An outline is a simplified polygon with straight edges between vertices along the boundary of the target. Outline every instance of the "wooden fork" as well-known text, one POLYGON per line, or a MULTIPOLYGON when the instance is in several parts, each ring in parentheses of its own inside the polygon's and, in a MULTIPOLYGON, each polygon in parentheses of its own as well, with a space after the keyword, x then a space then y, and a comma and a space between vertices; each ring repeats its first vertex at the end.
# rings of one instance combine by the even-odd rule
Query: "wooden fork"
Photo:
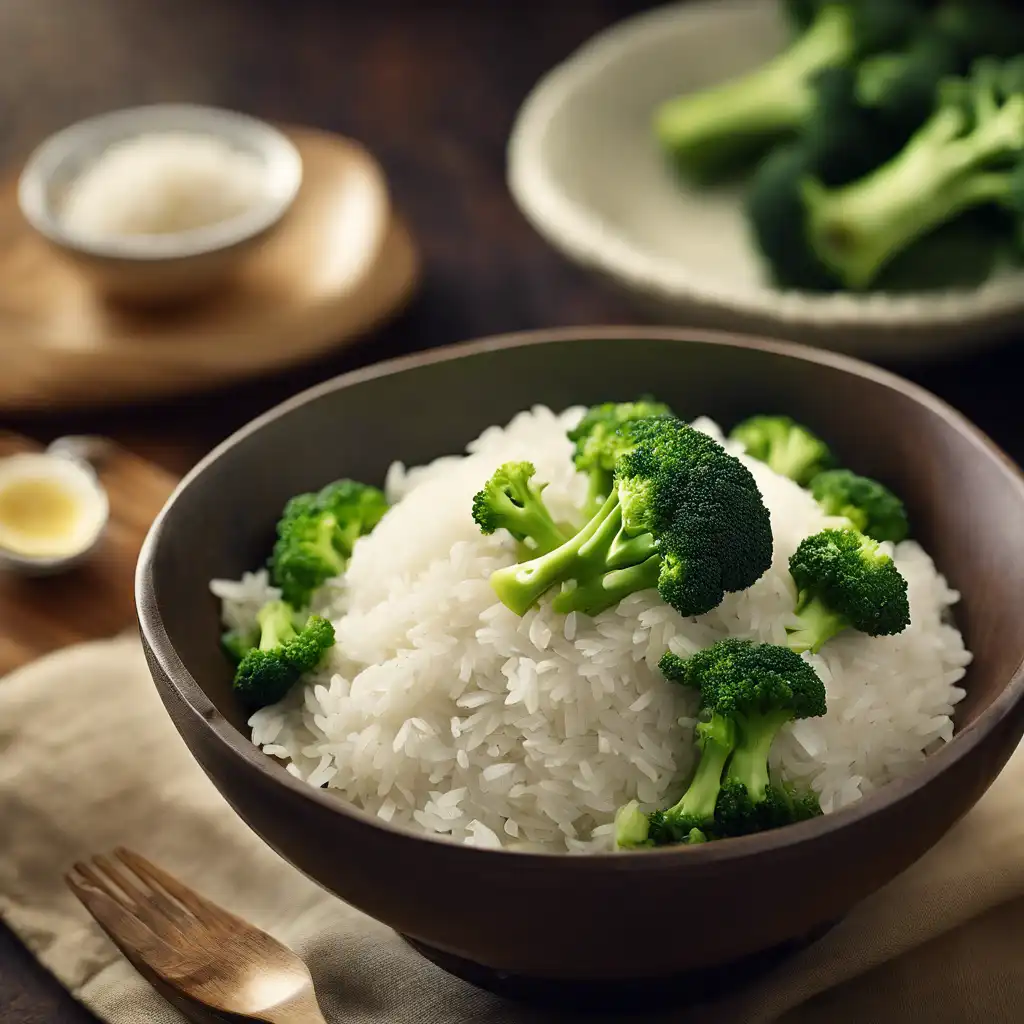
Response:
POLYGON ((307 966, 294 952, 264 932, 206 899, 135 852, 119 847, 111 857, 97 855, 87 863, 77 863, 65 877, 69 887, 133 965, 167 995, 176 995, 213 1011, 271 1024, 325 1024, 307 966))

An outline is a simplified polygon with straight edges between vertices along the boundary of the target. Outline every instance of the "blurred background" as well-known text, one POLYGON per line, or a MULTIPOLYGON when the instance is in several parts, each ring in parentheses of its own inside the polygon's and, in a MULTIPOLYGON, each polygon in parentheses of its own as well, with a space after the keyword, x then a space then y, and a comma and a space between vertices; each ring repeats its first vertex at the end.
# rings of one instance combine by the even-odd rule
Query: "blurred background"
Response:
MULTIPOLYGON (((424 280, 413 302, 400 318, 351 349, 291 372, 219 392, 111 412, 49 415, 3 413, 9 426, 40 437, 84 429, 108 432, 180 472, 230 430, 300 387, 359 364, 401 353, 503 331, 564 324, 636 322, 642 315, 621 295, 563 259, 532 230, 509 196, 505 178, 506 143, 517 110, 536 81, 598 31, 651 5, 627 0, 575 0, 571 5, 526 1, 514 6, 459 0, 429 6, 409 0, 378 0, 371 4, 314 0, 7 0, 0 7, 0 87, 4 101, 0 153, 9 180, 32 149, 51 133, 85 116, 141 103, 187 100, 224 106, 277 121, 309 125, 344 134, 366 145, 384 167, 396 208, 408 221, 421 252, 424 280)), ((947 397, 1018 456, 1024 454, 1016 426, 1018 351, 1012 340, 985 353, 938 363, 901 365, 899 370, 947 397)))
MULTIPOLYGON (((537 82, 596 33, 653 5, 636 0, 521 0, 514 4, 469 0, 375 0, 367 4, 345 0, 0 0, 0 195, 11 209, 18 174, 30 153, 50 134, 90 115, 141 104, 185 101, 229 108, 285 125, 301 125, 345 136, 365 146, 383 168, 395 212, 406 222, 419 254, 422 278, 409 303, 379 328, 297 367, 175 397, 78 409, 0 408, 1 427, 43 443, 65 434, 103 434, 175 475, 185 472, 215 444, 263 410, 317 381, 385 358, 502 332, 566 325, 640 323, 645 315, 619 290, 564 258, 530 226, 508 192, 505 152, 518 110, 537 82)), ((891 361, 898 371, 939 394, 987 431, 1015 459, 1024 461, 1024 430, 1019 412, 1023 322, 993 345, 939 358, 891 361)), ((0 926, 0 1020, 22 1023, 88 1020, 0 926)), ((5 233, 24 229, 0 214, 0 376, 17 372, 21 325, 18 297, 3 289, 5 233)), ((74 322, 60 327, 73 338, 74 322)))
POLYGON ((115 108, 153 102, 190 101, 228 107, 266 118, 338 131, 365 144, 384 166, 396 208, 407 218, 421 251, 425 275, 420 292, 403 316, 352 351, 274 379, 155 407, 69 416, 8 416, 8 425, 35 435, 103 430, 181 472, 216 440, 296 389, 361 363, 495 332, 561 324, 629 322, 634 315, 628 304, 564 261, 533 232, 508 196, 504 178, 506 141, 518 106, 539 77, 599 29, 647 5, 626 0, 580 0, 571 4, 522 3, 512 12, 505 4, 452 0, 435 6, 400 0, 361 4, 331 0, 8 0, 0 6, 0 89, 5 100, 0 153, 11 174, 44 137, 80 118, 115 108))

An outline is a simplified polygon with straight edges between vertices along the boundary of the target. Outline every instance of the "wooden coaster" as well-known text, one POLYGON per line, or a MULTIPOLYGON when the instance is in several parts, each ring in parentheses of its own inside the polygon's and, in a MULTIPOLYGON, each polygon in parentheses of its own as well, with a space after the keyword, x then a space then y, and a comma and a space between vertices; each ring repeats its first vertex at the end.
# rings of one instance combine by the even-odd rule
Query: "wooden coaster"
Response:
MULTIPOLYGON (((0 675, 59 648, 77 642, 111 636, 135 624, 134 579, 136 561, 147 531, 178 481, 161 468, 116 446, 97 470, 108 492, 111 516, 103 540, 87 561, 67 573, 45 578, 24 578, 0 569, 0 675)), ((37 444, 17 435, 0 431, 0 457, 40 449, 37 444)))
POLYGON ((16 179, 0 187, 0 409, 14 411, 96 406, 186 393, 262 374, 305 361, 360 336, 398 310, 411 295, 420 277, 417 253, 405 225, 393 215, 383 172, 364 148, 346 138, 306 128, 286 128, 304 158, 304 182, 295 205, 281 226, 251 258, 228 287, 202 304, 157 314, 131 311, 109 305, 24 222, 16 202, 16 179))

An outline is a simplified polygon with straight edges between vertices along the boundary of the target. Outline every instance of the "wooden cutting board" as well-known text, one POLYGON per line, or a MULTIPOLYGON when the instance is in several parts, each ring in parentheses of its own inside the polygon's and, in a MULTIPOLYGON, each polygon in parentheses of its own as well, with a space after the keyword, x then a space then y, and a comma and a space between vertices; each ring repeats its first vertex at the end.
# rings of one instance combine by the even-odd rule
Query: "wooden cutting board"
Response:
MULTIPOLYGON (((102 542, 87 562, 64 574, 46 578, 25 578, 0 570, 0 675, 61 647, 81 641, 107 637, 132 626, 135 621, 134 588, 135 565, 147 530, 178 482, 165 470, 116 446, 97 469, 110 497, 110 521, 102 542)), ((0 457, 24 451, 39 450, 40 445, 17 435, 0 431, 0 457)))

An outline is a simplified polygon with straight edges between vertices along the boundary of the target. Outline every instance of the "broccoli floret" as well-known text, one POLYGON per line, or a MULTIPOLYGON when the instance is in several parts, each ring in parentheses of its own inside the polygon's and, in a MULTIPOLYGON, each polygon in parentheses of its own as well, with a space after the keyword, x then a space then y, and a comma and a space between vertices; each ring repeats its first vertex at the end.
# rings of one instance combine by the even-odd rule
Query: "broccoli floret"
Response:
MULTIPOLYGON (((936 92, 943 79, 967 71, 970 65, 955 42, 933 27, 917 36, 903 51, 877 54, 866 59, 853 71, 852 94, 864 119, 874 123, 880 135, 904 144, 910 136, 929 116, 934 108, 936 92)), ((871 168, 863 167, 846 180, 861 176, 871 168)), ((886 161, 896 155, 898 148, 885 155, 886 161)), ((840 183, 826 180, 826 184, 840 183)))
POLYGON ((743 783, 727 777, 723 783, 716 810, 715 832, 718 837, 723 838, 760 832, 811 819, 822 814, 818 796, 812 790, 798 791, 789 783, 776 784, 770 783, 765 789, 763 799, 756 801, 752 799, 747 788, 743 783))
POLYGON ((248 710, 253 711, 281 700, 302 676, 315 669, 335 640, 334 626, 326 619, 316 615, 310 616, 300 628, 296 628, 296 610, 285 601, 270 601, 262 607, 257 616, 260 634, 258 645, 245 653, 236 670, 232 688, 248 710))
POLYGON ((574 536, 548 554, 495 571, 490 580, 502 603, 521 616, 558 584, 575 584, 554 597, 553 608, 562 614, 576 610, 594 616, 631 593, 657 588, 664 600, 683 615, 700 615, 719 605, 726 592, 748 588, 769 568, 772 556, 772 535, 768 511, 748 469, 708 436, 673 418, 656 418, 627 424, 634 446, 620 455, 615 468, 613 491, 596 515, 574 536))
POLYGON ((621 428, 630 423, 646 419, 672 416, 672 410, 666 405, 646 396, 635 402, 623 403, 606 403, 591 407, 577 425, 568 432, 568 438, 575 444, 574 463, 578 471, 587 473, 589 478, 588 496, 583 512, 588 518, 596 512, 611 493, 615 465, 619 455, 631 445, 630 435, 621 428))
POLYGON ((841 287, 850 290, 869 290, 892 261, 918 241, 970 210, 1001 205, 1018 218, 1024 207, 1024 174, 1018 170, 1024 159, 1024 61, 1024 57, 1001 65, 988 60, 977 61, 968 79, 947 79, 941 83, 934 112, 892 159, 851 183, 832 189, 822 182, 799 149, 773 155, 759 173, 747 197, 747 212, 757 243, 779 285, 817 290, 841 287))
POLYGON ((803 540, 790 558, 789 569, 798 591, 796 606, 797 621, 787 628, 789 646, 796 652, 817 652, 828 640, 848 627, 873 636, 894 635, 903 631, 911 623, 906 581, 891 558, 881 551, 877 542, 852 529, 827 529, 803 540))
POLYGON ((662 659, 661 668, 669 678, 700 690, 702 707, 734 725, 734 746, 716 804, 713 831, 718 838, 777 827, 806 815, 815 798, 806 795, 795 799, 785 787, 772 785, 767 759, 779 730, 792 720, 825 715, 826 697, 824 686, 813 667, 787 647, 771 644, 756 644, 747 639, 727 638, 683 661, 670 654, 662 659))
POLYGON ((700 842, 779 827, 820 814, 817 798, 813 793, 797 793, 791 785, 772 781, 767 760, 778 731, 789 721, 826 714, 826 689, 812 666, 787 647, 728 637, 684 660, 667 651, 658 666, 670 680, 700 691, 701 709, 695 734, 701 753, 696 772, 684 796, 671 808, 645 815, 635 803, 623 807, 616 818, 616 844, 621 848, 700 842))
POLYGON ((877 481, 841 468, 819 473, 811 482, 811 492, 827 515, 846 518, 858 531, 875 540, 899 543, 909 535, 909 526, 904 503, 885 486, 877 481))
POLYGON ((715 86, 668 100, 657 109, 654 121, 657 140, 680 170, 688 177, 705 184, 727 177, 752 165, 775 144, 799 131, 815 109, 815 78, 826 69, 847 65, 861 55, 903 46, 924 18, 924 0, 831 0, 821 3, 795 3, 792 11, 801 30, 781 54, 752 71, 715 86))
POLYGON ((799 174, 813 174, 827 186, 842 185, 861 177, 894 156, 927 115, 933 102, 931 93, 925 98, 928 106, 924 114, 906 126, 892 107, 902 101, 898 91, 893 92, 891 101, 881 105, 865 105, 859 94, 862 64, 829 68, 815 79, 815 104, 803 127, 797 142, 779 147, 786 154, 785 158, 771 155, 755 170, 747 199, 748 207, 766 190, 770 199, 778 189, 773 180, 782 173, 785 183, 794 166, 799 174))
POLYGON ((767 464, 773 471, 793 480, 802 486, 806 486, 817 475, 834 464, 834 459, 828 446, 808 429, 786 416, 758 415, 741 422, 730 432, 730 438, 742 444, 749 456, 767 464))
POLYGON ((535 466, 528 462, 510 462, 501 466, 473 498, 472 517, 484 534, 491 534, 500 529, 504 529, 520 542, 529 542, 532 551, 541 554, 560 546, 567 539, 552 517, 542 497, 542 493, 547 484, 532 485, 531 481, 535 474, 535 466))
POLYGON ((1016 0, 942 0, 934 4, 926 32, 939 38, 955 48, 963 61, 967 63, 982 57, 993 57, 1003 59, 1014 57, 1024 51, 1024 11, 1016 0))
POLYGON ((281 589, 284 599, 298 608, 306 606, 315 590, 329 579, 344 571, 356 540, 373 529, 387 510, 387 502, 382 492, 374 487, 350 480, 340 480, 328 485, 318 492, 297 495, 288 502, 277 525, 277 538, 269 564, 272 582, 281 589))

